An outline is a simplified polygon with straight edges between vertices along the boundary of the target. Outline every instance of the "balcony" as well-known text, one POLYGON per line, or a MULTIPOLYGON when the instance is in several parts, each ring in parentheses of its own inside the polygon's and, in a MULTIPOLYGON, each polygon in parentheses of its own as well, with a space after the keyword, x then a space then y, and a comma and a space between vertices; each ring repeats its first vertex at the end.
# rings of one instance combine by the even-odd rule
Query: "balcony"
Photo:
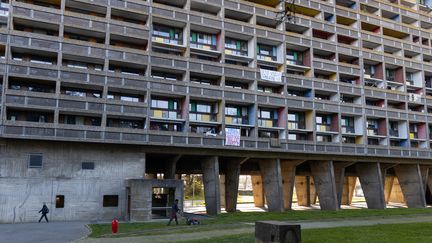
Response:
POLYGON ((269 128, 273 128, 277 127, 278 120, 277 122, 277 120, 273 120, 269 119, 259 118, 258 121, 258 126, 260 127, 269 128))
POLYGON ((203 122, 217 122, 217 114, 213 114, 197 113, 189 113, 189 119, 190 121, 203 122))
POLYGON ((234 116, 227 116, 226 114, 225 121, 226 124, 239 125, 249 125, 249 117, 247 116, 238 117, 234 116))
POLYGON ((179 111, 168 110, 158 109, 153 109, 152 108, 151 113, 152 118, 163 119, 181 119, 181 112, 179 111))

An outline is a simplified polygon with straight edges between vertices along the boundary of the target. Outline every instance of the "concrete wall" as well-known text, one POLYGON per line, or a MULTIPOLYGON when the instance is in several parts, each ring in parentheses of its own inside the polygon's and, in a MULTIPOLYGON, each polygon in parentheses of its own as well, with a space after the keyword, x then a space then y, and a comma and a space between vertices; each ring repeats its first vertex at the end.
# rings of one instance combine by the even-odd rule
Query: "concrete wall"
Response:
POLYGON ((45 201, 50 210, 48 217, 52 220, 110 220, 114 218, 124 218, 126 211, 126 179, 143 178, 145 169, 145 155, 136 149, 122 146, 70 143, 33 142, 27 141, 7 141, 6 145, 0 147, 0 222, 35 222, 38 218, 38 212, 45 201), (38 169, 28 168, 29 153, 43 153, 43 167, 38 169), (103 207, 103 195, 119 195, 119 207, 103 207), (55 201, 56 195, 64 195, 65 199, 64 208, 55 208, 55 201), (81 162, 95 162, 95 170, 82 170, 81 162))

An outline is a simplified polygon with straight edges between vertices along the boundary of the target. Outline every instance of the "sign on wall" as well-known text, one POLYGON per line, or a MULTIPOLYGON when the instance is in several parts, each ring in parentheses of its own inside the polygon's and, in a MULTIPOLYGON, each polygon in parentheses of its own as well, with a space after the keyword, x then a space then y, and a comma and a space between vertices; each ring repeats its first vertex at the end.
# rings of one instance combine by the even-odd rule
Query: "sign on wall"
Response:
POLYGON ((225 128, 226 140, 225 138, 226 143, 224 144, 231 146, 240 146, 240 129, 232 128, 225 128))
POLYGON ((260 73, 261 79, 262 79, 275 82, 282 82, 282 72, 275 71, 263 69, 260 69, 260 73))

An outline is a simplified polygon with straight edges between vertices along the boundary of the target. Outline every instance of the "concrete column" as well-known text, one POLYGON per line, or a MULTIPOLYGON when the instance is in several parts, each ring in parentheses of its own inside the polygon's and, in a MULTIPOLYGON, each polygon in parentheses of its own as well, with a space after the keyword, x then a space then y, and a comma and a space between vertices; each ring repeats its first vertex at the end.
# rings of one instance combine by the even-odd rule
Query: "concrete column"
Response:
POLYGON ((220 208, 219 177, 219 166, 218 157, 214 156, 206 159, 202 161, 201 165, 203 173, 204 192, 205 196, 205 202, 207 214, 214 215, 220 213, 220 208))
POLYGON ((254 204, 257 207, 264 207, 265 202, 264 197, 264 189, 261 175, 252 175, 251 177, 253 190, 254 204))
POLYGON ((420 171, 419 164, 411 165, 406 164, 404 165, 398 165, 394 167, 395 173, 399 181, 402 191, 404 195, 407 206, 411 208, 422 208, 426 207, 425 192, 423 186, 422 177, 420 171))
POLYGON ((345 181, 345 168, 351 164, 353 163, 341 162, 333 162, 334 172, 335 180, 337 195, 339 206, 340 207, 342 199, 342 197, 345 181))
POLYGON ((262 160, 258 163, 263 177, 263 182, 265 198, 267 203, 268 211, 273 212, 279 212, 283 211, 283 198, 282 183, 280 162, 279 159, 271 159, 267 160, 262 160))
POLYGON ((172 158, 171 158, 166 161, 165 162, 164 179, 175 179, 176 175, 176 166, 178 161, 181 157, 181 155, 177 155, 172 158))
POLYGON ((422 177, 423 187, 423 188, 426 194, 427 189, 427 185, 429 177, 429 173, 430 171, 429 166, 420 166, 420 172, 422 177))
POLYGON ((225 201, 226 203, 226 176, 222 174, 222 175, 219 176, 219 180, 220 184, 219 186, 220 194, 220 206, 224 208, 226 206, 225 201))
POLYGON ((229 161, 227 164, 227 169, 225 177, 225 207, 227 212, 235 212, 237 208, 238 189, 239 185, 240 167, 240 162, 238 161, 229 161))
POLYGON ((297 164, 296 162, 288 161, 280 161, 282 179, 284 206, 285 211, 286 210, 290 210, 292 207, 292 202, 293 192, 295 181, 296 166, 297 164))
POLYGON ((344 179, 342 192, 341 199, 341 205, 351 205, 354 192, 356 184, 357 177, 349 176, 345 176, 344 179))
POLYGON ((356 169, 366 201, 369 209, 385 209, 386 207, 385 199, 384 194, 384 188, 382 180, 382 176, 381 169, 379 163, 356 163, 356 169))
POLYGON ((331 161, 310 161, 310 167, 318 196, 320 204, 320 208, 323 210, 338 210, 339 206, 336 189, 334 173, 333 162, 331 161))

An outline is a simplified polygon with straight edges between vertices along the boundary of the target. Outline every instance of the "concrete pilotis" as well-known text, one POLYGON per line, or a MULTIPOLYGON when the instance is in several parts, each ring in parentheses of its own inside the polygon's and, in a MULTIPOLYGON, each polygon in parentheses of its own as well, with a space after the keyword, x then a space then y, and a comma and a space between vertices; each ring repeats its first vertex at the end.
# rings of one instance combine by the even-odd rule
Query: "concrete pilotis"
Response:
POLYGON ((418 164, 412 165, 406 164, 404 165, 398 165, 394 167, 395 173, 399 181, 400 186, 406 202, 407 206, 411 208, 421 208, 426 207, 425 194, 423 187, 422 177, 420 171, 418 164))
POLYGON ((335 181, 333 164, 332 161, 310 161, 310 167, 313 178, 318 196, 321 210, 338 210, 339 206, 337 196, 335 181))
POLYGON ((382 180, 383 179, 379 163, 356 163, 356 169, 366 201, 367 205, 369 209, 386 209, 386 204, 384 194, 384 188, 382 180))
POLYGON ((353 163, 341 162, 333 162, 334 172, 336 188, 338 201, 339 207, 340 207, 342 200, 343 191, 345 182, 345 168, 351 164, 353 163))
POLYGON ((268 211, 273 212, 279 212, 283 211, 283 196, 282 183, 280 162, 279 159, 271 159, 267 160, 260 160, 259 165, 263 179, 264 192, 267 204, 268 211))
POLYGON ((253 192, 254 201, 254 205, 257 207, 264 207, 265 202, 264 195, 264 189, 263 185, 262 176, 260 175, 253 175, 251 176, 253 192))
POLYGON ((292 203, 293 193, 295 182, 296 166, 300 163, 296 161, 290 161, 282 160, 280 162, 282 178, 283 193, 284 203, 284 209, 289 210, 292 208, 292 203))
POLYGON ((237 207, 238 188, 239 186, 240 166, 240 162, 238 161, 230 161, 227 165, 227 169, 225 177, 225 207, 227 212, 235 212, 237 207))
POLYGON ((221 207, 225 207, 226 205, 226 176, 224 175, 220 175, 219 177, 220 187, 219 185, 220 201, 220 205, 221 207))
POLYGON ((220 184, 219 179, 219 166, 218 157, 214 156, 203 160, 201 164, 203 175, 204 190, 206 210, 208 214, 214 215, 220 213, 220 195, 219 188, 220 184))
POLYGON ((165 162, 165 168, 164 175, 164 179, 176 179, 176 166, 178 161, 181 157, 181 155, 178 155, 166 161, 165 162))
POLYGON ((429 177, 430 167, 428 166, 420 166, 420 171, 422 179, 423 187, 423 188, 426 194, 427 189, 427 185, 429 177))

